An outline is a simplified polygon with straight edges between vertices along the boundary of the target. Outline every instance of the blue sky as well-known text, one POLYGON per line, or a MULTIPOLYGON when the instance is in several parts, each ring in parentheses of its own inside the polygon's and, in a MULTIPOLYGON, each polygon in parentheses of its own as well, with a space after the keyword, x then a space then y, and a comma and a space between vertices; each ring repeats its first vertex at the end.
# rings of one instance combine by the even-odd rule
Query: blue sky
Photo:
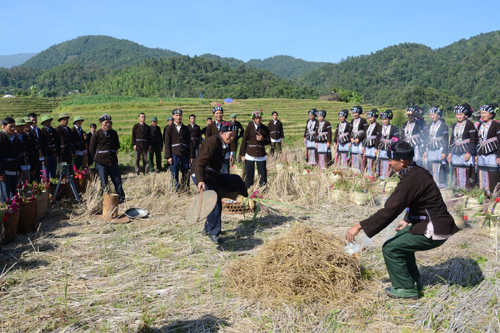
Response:
POLYGON ((272 1, 254 0, 250 2, 232 1, 192 1, 186 0, 170 1, 117 1, 113 0, 65 1, 42 1, 24 0, 21 5, 15 1, 3 2, 0 9, 0 55, 40 52, 53 45, 84 35, 105 35, 133 41, 145 46, 167 49, 192 56, 211 53, 226 57, 232 57, 246 61, 254 58, 263 59, 276 55, 288 55, 310 61, 339 62, 342 58, 375 52, 385 47, 405 42, 420 43, 435 48, 443 47, 461 39, 500 29, 500 0, 476 1, 363 1, 321 1, 317 0, 301 1, 272 1))

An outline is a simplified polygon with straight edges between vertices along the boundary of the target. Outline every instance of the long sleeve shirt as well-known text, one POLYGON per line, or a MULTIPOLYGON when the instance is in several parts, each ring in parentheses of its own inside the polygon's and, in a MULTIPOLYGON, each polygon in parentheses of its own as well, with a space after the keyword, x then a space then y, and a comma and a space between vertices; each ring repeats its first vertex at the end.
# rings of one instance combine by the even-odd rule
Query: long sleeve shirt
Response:
POLYGON ((95 162, 107 166, 113 166, 118 164, 117 152, 120 148, 120 144, 117 132, 113 130, 104 131, 103 129, 99 129, 92 135, 89 147, 89 152, 93 157, 95 162))
POLYGON ((269 145, 271 142, 269 129, 264 125, 262 124, 256 128, 255 124, 252 121, 247 127, 244 133, 242 140, 240 151, 240 156, 243 157, 247 154, 253 157, 262 157, 266 156, 265 145, 269 145), (259 134, 263 137, 262 141, 257 141, 257 134, 259 134))

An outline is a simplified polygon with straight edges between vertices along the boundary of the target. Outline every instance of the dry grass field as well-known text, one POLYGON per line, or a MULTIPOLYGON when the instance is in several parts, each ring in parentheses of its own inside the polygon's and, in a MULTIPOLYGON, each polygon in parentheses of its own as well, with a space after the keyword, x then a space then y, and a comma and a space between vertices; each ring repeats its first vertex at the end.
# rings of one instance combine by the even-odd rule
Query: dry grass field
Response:
MULTIPOLYGON (((283 236, 302 237, 290 234, 300 226, 311 228, 325 235, 334 235, 343 238, 347 228, 378 210, 387 194, 382 183, 363 184, 371 195, 368 205, 358 206, 347 198, 357 187, 356 182, 363 177, 345 173, 353 182, 339 194, 333 183, 332 169, 327 172, 305 168, 300 161, 303 152, 288 150, 281 161, 268 160, 269 184, 263 195, 267 205, 254 219, 252 215, 223 215, 224 245, 217 247, 201 234, 202 224, 187 226, 184 220, 185 208, 195 194, 194 187, 188 192, 179 194, 172 193, 169 172, 144 176, 124 174, 124 186, 128 201, 119 208, 144 207, 150 212, 150 217, 125 224, 113 224, 96 219, 102 201, 95 183, 89 187, 81 205, 58 201, 35 233, 17 237, 14 243, 5 247, 0 255, 0 329, 4 332, 330 332, 371 332, 498 332, 500 328, 499 304, 500 286, 498 235, 480 226, 480 219, 470 211, 466 229, 453 236, 441 248, 417 254, 425 296, 417 301, 393 300, 384 295, 383 289, 390 285, 381 252, 382 243, 394 234, 394 226, 389 227, 370 241, 361 233, 356 241, 364 248, 358 255, 363 274, 361 288, 321 301, 269 301, 269 297, 255 297, 253 293, 232 283, 228 273, 229 267, 243 259, 253 261, 268 244, 283 236)), ((494 222, 491 230, 497 230, 494 222)))

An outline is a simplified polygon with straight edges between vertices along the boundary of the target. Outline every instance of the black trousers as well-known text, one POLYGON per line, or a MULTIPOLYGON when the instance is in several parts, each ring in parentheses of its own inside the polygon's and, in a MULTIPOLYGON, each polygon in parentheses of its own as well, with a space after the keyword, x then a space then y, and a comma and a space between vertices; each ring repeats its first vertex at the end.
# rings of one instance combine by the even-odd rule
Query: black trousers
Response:
POLYGON ((260 177, 259 185, 261 186, 266 183, 267 183, 267 172, 266 161, 259 161, 261 162, 251 161, 245 160, 245 169, 246 175, 245 180, 245 184, 247 188, 250 188, 254 183, 255 164, 257 164, 257 170, 260 177))

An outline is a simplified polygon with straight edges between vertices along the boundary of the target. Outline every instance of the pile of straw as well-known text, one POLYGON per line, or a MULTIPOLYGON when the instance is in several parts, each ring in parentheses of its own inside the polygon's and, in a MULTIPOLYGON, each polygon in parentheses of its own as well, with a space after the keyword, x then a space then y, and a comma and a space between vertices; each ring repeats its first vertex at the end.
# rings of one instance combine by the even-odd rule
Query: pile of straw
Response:
POLYGON ((264 303, 295 302, 326 302, 345 297, 361 288, 362 282, 361 268, 358 259, 345 253, 343 249, 345 245, 341 239, 335 236, 324 233, 316 229, 298 224, 288 233, 268 243, 254 257, 241 259, 231 263, 226 272, 225 276, 236 293, 240 295, 255 298, 264 303))

